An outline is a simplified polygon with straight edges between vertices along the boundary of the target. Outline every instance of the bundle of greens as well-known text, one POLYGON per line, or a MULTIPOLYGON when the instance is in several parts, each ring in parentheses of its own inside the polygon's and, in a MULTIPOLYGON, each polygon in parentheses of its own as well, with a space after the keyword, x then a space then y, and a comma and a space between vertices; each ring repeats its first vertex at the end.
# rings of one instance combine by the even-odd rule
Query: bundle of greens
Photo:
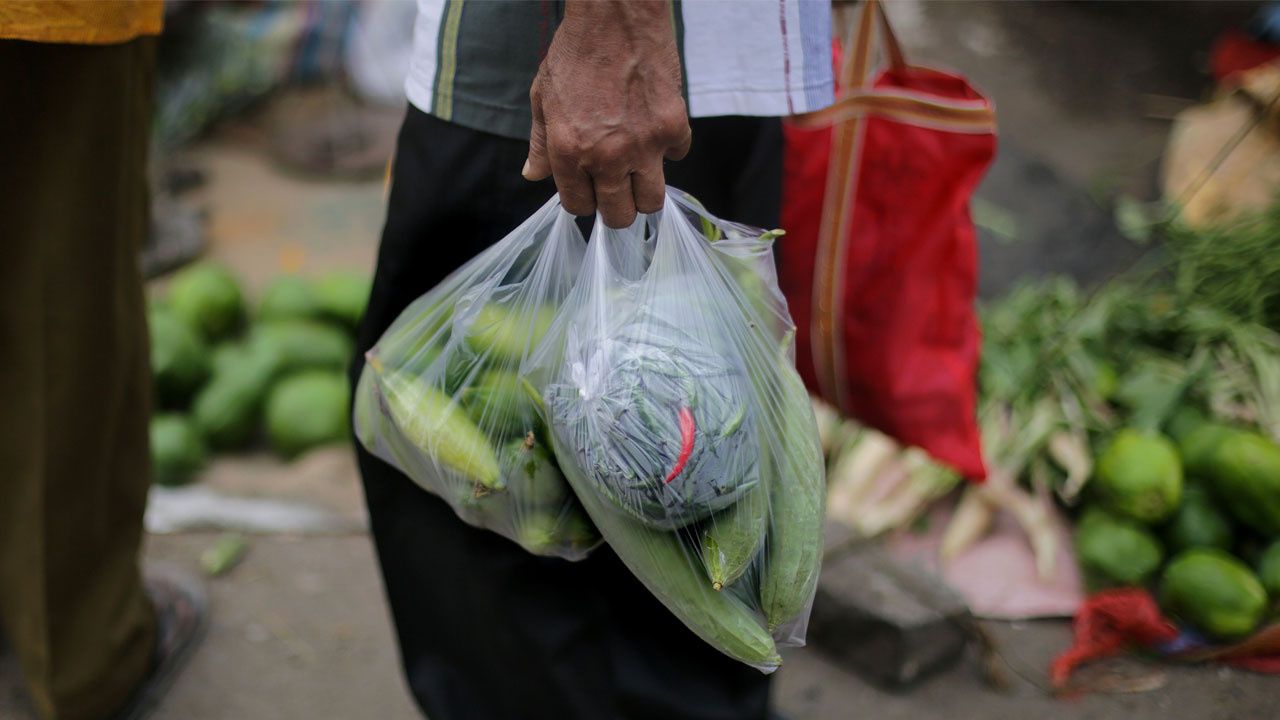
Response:
POLYGON ((680 330, 668 320, 643 311, 600 343, 583 344, 575 337, 569 341, 564 361, 573 369, 564 382, 552 384, 546 390, 548 406, 561 447, 570 449, 600 492, 621 509, 650 526, 663 529, 678 529, 729 506, 758 482, 755 424, 747 411, 749 388, 741 373, 707 343, 680 330))

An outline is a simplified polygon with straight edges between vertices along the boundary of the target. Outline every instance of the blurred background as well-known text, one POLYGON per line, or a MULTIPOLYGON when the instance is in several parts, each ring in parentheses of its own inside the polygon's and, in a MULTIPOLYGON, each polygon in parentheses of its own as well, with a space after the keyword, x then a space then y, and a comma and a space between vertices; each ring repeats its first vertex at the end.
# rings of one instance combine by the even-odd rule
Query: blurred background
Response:
MULTIPOLYGON (((1082 577, 1072 527, 1088 512, 1078 486, 1096 474, 1094 459, 1134 417, 1170 416, 1183 397, 1202 397, 1212 412, 1274 435, 1280 427, 1280 303, 1280 218, 1270 207, 1279 179, 1280 7, 1262 2, 935 2, 892 0, 886 9, 912 61, 962 72, 996 104, 999 152, 970 206, 979 234, 981 308, 986 325, 985 399, 1007 403, 1014 428, 1031 425, 1040 400, 1085 407, 1087 418, 1068 422, 1046 490, 1030 477, 1049 445, 1005 428, 1007 446, 1027 442, 1013 472, 1035 507, 998 506, 980 531, 942 562, 939 547, 963 491, 954 483, 911 488, 911 455, 851 423, 825 418, 833 494, 876 498, 864 503, 831 502, 830 551, 808 648, 791 652, 777 680, 778 704, 792 718, 1022 717, 1037 713, 1106 717, 1273 717, 1276 680, 1223 665, 1188 667, 1127 658, 1087 668, 1069 705, 1054 697, 1049 663, 1071 643, 1070 619, 1097 578, 1082 577), (1162 317, 1191 296, 1208 308, 1207 331, 1162 317), (1096 383, 1088 393, 1062 389, 1062 377, 1096 383), (1100 337, 1078 327, 1081 316, 1107 325, 1100 337), (1098 341, 1132 350, 1120 356, 1090 349, 1098 341)), ((229 270, 250 318, 313 313, 319 319, 296 340, 306 364, 339 377, 350 350, 352 298, 367 292, 384 215, 388 166, 405 103, 402 86, 412 42, 413 2, 169 2, 161 42, 153 140, 153 230, 141 259, 157 316, 172 312, 191 287, 226 281, 190 273, 204 259, 229 270)), ((201 347, 153 317, 153 359, 173 394, 162 401, 166 424, 152 433, 158 478, 148 509, 148 557, 189 566, 211 578, 212 630, 158 713, 165 718, 416 717, 402 680, 345 429, 346 397, 320 382, 300 386, 265 420, 262 397, 198 399, 206 379, 241 361, 232 350, 201 347), (224 438, 193 441, 188 418, 197 411, 226 417, 224 438), (315 417, 337 418, 319 429, 299 430, 315 417)), ((29 717, 12 658, 0 655, 0 717, 29 717)), ((1246 522, 1232 551, 1253 564, 1263 539, 1246 522)), ((1104 539, 1102 555, 1129 552, 1104 539)))

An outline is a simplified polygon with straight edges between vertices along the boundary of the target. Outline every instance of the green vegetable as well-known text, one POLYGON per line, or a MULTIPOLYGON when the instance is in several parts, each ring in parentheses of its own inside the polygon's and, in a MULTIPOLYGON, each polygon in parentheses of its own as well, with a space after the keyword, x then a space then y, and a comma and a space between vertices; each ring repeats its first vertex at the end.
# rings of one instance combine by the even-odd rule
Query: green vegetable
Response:
POLYGON ((252 330, 249 341, 255 351, 275 354, 277 362, 275 372, 279 375, 310 369, 344 370, 353 356, 353 342, 343 331, 321 322, 301 320, 287 320, 260 324, 252 330))
POLYGON ((205 574, 211 577, 217 577, 225 574, 238 565, 248 551, 248 544, 243 535, 237 532, 229 532, 220 536, 214 544, 200 554, 200 565, 205 574))
POLYGON ((554 310, 547 307, 533 307, 512 309, 496 304, 488 304, 481 308, 472 321, 466 339, 468 344, 480 355, 492 362, 505 361, 518 364, 542 339, 550 328, 555 315, 554 310))
MULTIPOLYGON (((769 451, 767 461, 777 465, 776 478, 786 481, 768 482, 771 516, 761 580, 761 604, 768 627, 771 632, 797 618, 809 605, 815 590, 821 565, 825 487, 824 463, 809 396, 795 370, 786 365, 775 375, 781 382, 781 435, 777 438, 778 454, 769 451)), ((769 443, 762 443, 762 449, 769 447, 769 443)))
POLYGON ((1099 459, 1096 476, 1092 486, 1101 502, 1112 512, 1146 523, 1157 523, 1169 517, 1176 510, 1181 498, 1183 481, 1181 464, 1174 446, 1168 439, 1158 434, 1127 429, 1118 432, 1099 459))
POLYGON ((530 436, 512 441, 503 447, 499 457, 507 493, 519 509, 542 508, 557 511, 571 499, 570 489, 562 473, 552 460, 550 454, 530 436))
POLYGON ((1237 520, 1268 538, 1280 536, 1280 447, 1269 439, 1255 433, 1234 430, 1221 439, 1212 458, 1212 466, 1206 477, 1214 494, 1237 520))
MULTIPOLYGON (((1210 422, 1197 408, 1183 405, 1176 410, 1165 425, 1165 434, 1180 446, 1191 433, 1210 422)), ((1184 457, 1184 468, 1187 466, 1184 457)))
POLYGON ((539 418, 537 410, 525 391, 520 376, 513 372, 491 370, 483 373, 477 381, 463 391, 463 403, 471 419, 492 438, 522 437, 538 428, 539 418))
POLYGON ((151 417, 150 426, 150 445, 153 479, 157 484, 171 486, 189 483, 205 462, 205 449, 199 431, 188 417, 175 414, 162 414, 151 417))
POLYGON ((1258 572, 1260 581, 1274 603, 1280 603, 1280 540, 1276 540, 1266 548, 1259 559, 1258 572))
POLYGON ((383 416, 378 404, 378 397, 376 393, 376 380, 372 368, 367 363, 363 368, 359 378, 353 400, 354 408, 353 413, 354 431, 357 438, 364 447, 372 452, 375 447, 376 439, 383 431, 383 416))
POLYGON ((1230 549, 1233 539, 1231 525, 1226 515, 1219 509, 1206 489, 1198 485, 1188 485, 1184 491, 1182 503, 1166 528, 1164 534, 1170 550, 1175 552, 1196 547, 1210 547, 1225 550, 1230 549))
POLYGON ((244 318, 244 302, 240 286, 232 274, 224 267, 208 262, 201 262, 184 269, 175 274, 169 288, 169 304, 175 314, 208 341, 215 341, 229 336, 238 330, 244 318))
POLYGON ((207 347, 199 335, 170 311, 153 308, 148 314, 150 341, 150 358, 158 406, 163 407, 181 407, 186 405, 210 375, 210 366, 207 347))
POLYGON ((555 556, 563 553, 566 549, 583 555, 599 543, 599 535, 581 508, 575 504, 569 507, 566 512, 542 510, 515 516, 516 542, 528 551, 536 555, 555 556))
MULTIPOLYGON (((639 580, 690 629, 709 643, 731 657, 767 671, 778 668, 782 661, 772 640, 753 611, 730 593, 718 593, 707 583, 704 571, 681 543, 681 534, 649 528, 621 512, 594 490, 595 483, 565 466, 570 481, 587 512, 601 530, 612 548, 639 580)), ((566 450, 557 446, 558 457, 566 450)))
POLYGON ((751 565, 763 544, 769 522, 769 496, 766 488, 759 485, 748 490, 734 505, 712 516, 705 522, 700 546, 703 564, 713 588, 718 591, 738 580, 751 565))
POLYGON ((1162 577, 1161 601, 1165 610, 1175 617, 1191 624, 1209 635, 1221 638, 1236 638, 1250 633, 1262 620, 1267 604, 1267 595, 1258 578, 1241 562, 1224 552, 1211 549, 1192 549, 1174 557, 1166 568, 1162 577))
POLYGON ((1201 478, 1210 476, 1213 472, 1215 455, 1222 440, 1232 433, 1233 429, 1226 425, 1210 422, 1206 422, 1185 433, 1179 441, 1178 450, 1187 476, 1201 478))
POLYGON ((1238 217, 1211 227, 1192 228, 1180 223, 1171 223, 1166 229, 1166 247, 1175 266, 1175 285, 1182 298, 1226 311, 1242 319, 1280 329, 1280 205, 1273 205, 1264 211, 1238 217))
POLYGON ((312 320, 320 318, 321 310, 317 298, 309 282, 298 275, 284 275, 276 278, 270 282, 264 291, 258 307, 257 319, 262 322, 289 320, 312 320))
POLYGON ((1158 569, 1163 556, 1163 549, 1158 539, 1142 526, 1126 518, 1115 516, 1092 507, 1082 517, 1075 530, 1075 546, 1077 558, 1090 587, 1135 586, 1144 584, 1158 569))
POLYGON ((247 444, 257 427, 260 410, 275 369, 274 357, 267 354, 250 352, 244 355, 238 361, 225 363, 218 368, 212 379, 197 395, 192 410, 194 420, 205 440, 212 448, 220 450, 240 449, 247 444))
POLYGON ((210 362, 213 373, 227 372, 227 369, 245 361, 252 351, 244 341, 228 341, 220 343, 214 347, 210 355, 210 362))
POLYGON ((501 488, 501 476, 495 452, 488 439, 450 397, 412 376, 394 371, 378 373, 381 396, 397 428, 418 450, 471 481, 491 489, 501 488))
POLYGON ((316 280, 313 286, 313 293, 318 306, 323 316, 340 324, 349 330, 354 331, 362 318, 370 295, 372 282, 370 278, 364 275, 347 272, 334 272, 322 276, 316 280))
POLYGON ((612 334, 609 342, 580 344, 566 352, 566 365, 597 368, 593 375, 564 374, 545 389, 549 421, 562 446, 572 447, 571 455, 559 455, 562 465, 569 461, 583 468, 600 494, 637 519, 660 529, 679 529, 730 506, 759 480, 757 425, 754 418, 742 411, 751 391, 748 379, 724 351, 716 351, 716 338, 692 338, 657 317, 642 314, 612 334))
POLYGON ((283 456, 291 458, 317 446, 346 441, 350 432, 350 399, 348 381, 343 373, 336 371, 307 371, 281 379, 272 389, 267 399, 265 416, 268 437, 274 449, 283 456))

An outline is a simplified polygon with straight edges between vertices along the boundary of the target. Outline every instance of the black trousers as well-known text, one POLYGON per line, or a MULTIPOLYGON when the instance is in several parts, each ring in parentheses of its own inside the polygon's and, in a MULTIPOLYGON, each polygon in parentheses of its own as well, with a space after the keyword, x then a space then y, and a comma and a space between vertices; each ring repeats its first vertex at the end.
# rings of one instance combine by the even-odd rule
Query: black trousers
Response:
MULTIPOLYGON (((463 524, 445 502, 425 492, 393 468, 358 448, 371 524, 410 690, 430 720, 500 720, 534 718, 565 720, 764 720, 769 684, 766 676, 719 653, 689 631, 644 588, 606 546, 578 564, 533 556, 501 536, 463 524)), ((353 381, 361 370, 363 354, 411 301, 519 224, 555 193, 551 182, 529 183, 520 176, 528 144, 449 124, 410 107, 399 136, 388 210, 370 303, 359 334, 353 381)), ((668 183, 691 192, 715 214, 763 227, 776 226, 781 174, 781 135, 777 119, 727 118, 694 119, 694 149, 685 161, 668 164, 668 183)))

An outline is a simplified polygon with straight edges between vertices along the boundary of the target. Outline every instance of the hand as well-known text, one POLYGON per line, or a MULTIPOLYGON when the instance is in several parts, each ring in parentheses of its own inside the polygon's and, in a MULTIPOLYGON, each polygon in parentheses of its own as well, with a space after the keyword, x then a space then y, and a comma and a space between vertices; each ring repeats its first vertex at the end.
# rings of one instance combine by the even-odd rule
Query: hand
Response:
POLYGON ((649 0, 568 0, 564 16, 530 90, 533 119, 529 155, 522 175, 531 181, 553 176, 564 208, 575 215, 589 215, 598 209, 606 225, 615 228, 630 226, 637 214, 660 211, 665 193, 663 158, 678 160, 690 150, 691 132, 681 90, 681 72, 668 3, 649 0))

